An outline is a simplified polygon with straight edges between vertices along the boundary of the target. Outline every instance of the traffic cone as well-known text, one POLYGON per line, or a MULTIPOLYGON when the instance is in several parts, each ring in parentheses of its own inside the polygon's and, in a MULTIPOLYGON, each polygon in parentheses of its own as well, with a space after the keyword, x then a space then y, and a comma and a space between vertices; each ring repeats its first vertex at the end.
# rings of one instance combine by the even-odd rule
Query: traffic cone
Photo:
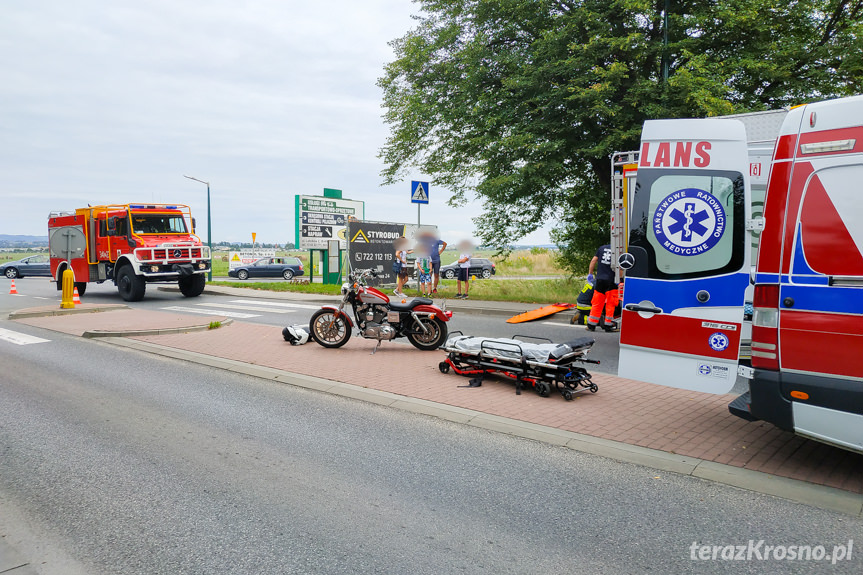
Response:
POLYGON ((9 295, 20 295, 17 291, 14 278, 11 281, 11 286, 10 290, 9 295))
POLYGON ((74 287, 73 296, 73 304, 78 305, 82 303, 80 299, 80 298, 77 287, 74 287))

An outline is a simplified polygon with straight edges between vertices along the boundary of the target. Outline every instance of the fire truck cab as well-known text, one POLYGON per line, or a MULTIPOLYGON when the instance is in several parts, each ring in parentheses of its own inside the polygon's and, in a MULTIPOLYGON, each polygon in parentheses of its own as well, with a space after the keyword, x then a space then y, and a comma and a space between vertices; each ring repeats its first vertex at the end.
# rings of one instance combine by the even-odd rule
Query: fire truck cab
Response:
POLYGON ((176 282, 185 297, 194 297, 202 294, 206 281, 205 275, 210 269, 210 252, 194 232, 194 221, 188 206, 157 204, 125 204, 96 206, 78 209, 73 212, 51 212, 48 220, 51 273, 60 290, 62 282, 62 274, 67 268, 72 270, 76 287, 82 296, 89 282, 113 281, 125 301, 140 301, 144 296, 147 284, 155 282, 176 282))
POLYGON ((863 96, 799 106, 786 113, 773 145, 762 215, 754 185, 745 123, 732 119, 646 121, 643 131, 635 190, 631 193, 626 271, 621 337, 620 376, 671 386, 714 393, 743 392, 728 407, 733 414, 752 420, 764 420, 797 434, 863 453, 863 227, 863 96))

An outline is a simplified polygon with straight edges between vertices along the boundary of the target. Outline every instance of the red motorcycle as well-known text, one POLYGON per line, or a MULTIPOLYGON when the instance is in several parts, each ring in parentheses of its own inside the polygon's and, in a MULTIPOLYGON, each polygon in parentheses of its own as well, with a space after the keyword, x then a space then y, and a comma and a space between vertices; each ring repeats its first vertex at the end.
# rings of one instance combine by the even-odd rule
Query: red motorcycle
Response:
POLYGON ((374 351, 384 341, 406 336, 412 345, 421 350, 436 350, 446 342, 448 332, 446 323, 452 316, 452 312, 443 310, 428 298, 414 298, 404 303, 391 301, 389 297, 378 289, 366 285, 366 279, 378 276, 374 270, 363 270, 349 273, 348 282, 342 285, 343 299, 339 306, 324 306, 312 315, 309 327, 310 337, 323 347, 338 348, 345 344, 351 336, 353 327, 358 327, 360 337, 379 341, 374 351), (344 310, 349 305, 354 319, 344 310))

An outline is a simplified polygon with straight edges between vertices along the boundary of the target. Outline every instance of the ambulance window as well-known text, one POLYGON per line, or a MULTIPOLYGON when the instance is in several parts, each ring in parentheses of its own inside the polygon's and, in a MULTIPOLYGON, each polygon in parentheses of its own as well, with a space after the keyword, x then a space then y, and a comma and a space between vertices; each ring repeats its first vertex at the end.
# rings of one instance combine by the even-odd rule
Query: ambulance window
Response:
POLYGON ((633 207, 630 250, 637 258, 647 258, 647 266, 638 265, 635 275, 667 279, 711 276, 740 270, 744 260, 744 251, 750 247, 743 241, 745 234, 744 188, 742 175, 738 172, 677 170, 639 170, 633 207))
MULTIPOLYGON (((858 277, 863 276, 863 211, 863 204, 860 200, 860 187, 863 180, 863 165, 856 164, 828 168, 817 171, 809 180, 804 195, 800 212, 800 233, 805 261, 814 272, 830 276, 845 276, 858 277)), ((795 274, 800 270, 795 262, 795 274)))

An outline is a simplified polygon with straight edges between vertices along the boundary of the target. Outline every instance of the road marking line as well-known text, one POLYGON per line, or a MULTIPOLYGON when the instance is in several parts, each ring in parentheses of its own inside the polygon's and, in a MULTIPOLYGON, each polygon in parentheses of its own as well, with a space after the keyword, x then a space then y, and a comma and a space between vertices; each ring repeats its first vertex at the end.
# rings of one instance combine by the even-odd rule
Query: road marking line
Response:
POLYGON ((36 299, 45 300, 49 300, 53 298, 44 297, 40 296, 33 296, 35 300, 36 299))
POLYGON ((539 323, 542 325, 559 326, 564 326, 571 325, 565 322, 547 321, 543 321, 539 323))
POLYGON ((273 313, 282 314, 293 313, 298 310, 288 309, 278 309, 258 307, 243 305, 212 303, 199 303, 198 306, 207 306, 219 308, 232 309, 251 311, 257 311, 267 313, 273 313))
POLYGON ((17 345, 25 345, 48 342, 51 340, 45 339, 1 328, 0 329, 0 339, 17 345))
POLYGON ((249 298, 247 299, 231 300, 230 303, 235 303, 256 305, 263 306, 279 307, 299 309, 311 309, 315 310, 320 309, 320 306, 303 304, 275 302, 257 300, 253 298, 249 298))
POLYGON ((249 314, 237 312, 212 310, 179 306, 162 307, 161 309, 171 311, 175 311, 208 315, 214 315, 242 319, 257 317, 261 316, 258 314, 249 314))

